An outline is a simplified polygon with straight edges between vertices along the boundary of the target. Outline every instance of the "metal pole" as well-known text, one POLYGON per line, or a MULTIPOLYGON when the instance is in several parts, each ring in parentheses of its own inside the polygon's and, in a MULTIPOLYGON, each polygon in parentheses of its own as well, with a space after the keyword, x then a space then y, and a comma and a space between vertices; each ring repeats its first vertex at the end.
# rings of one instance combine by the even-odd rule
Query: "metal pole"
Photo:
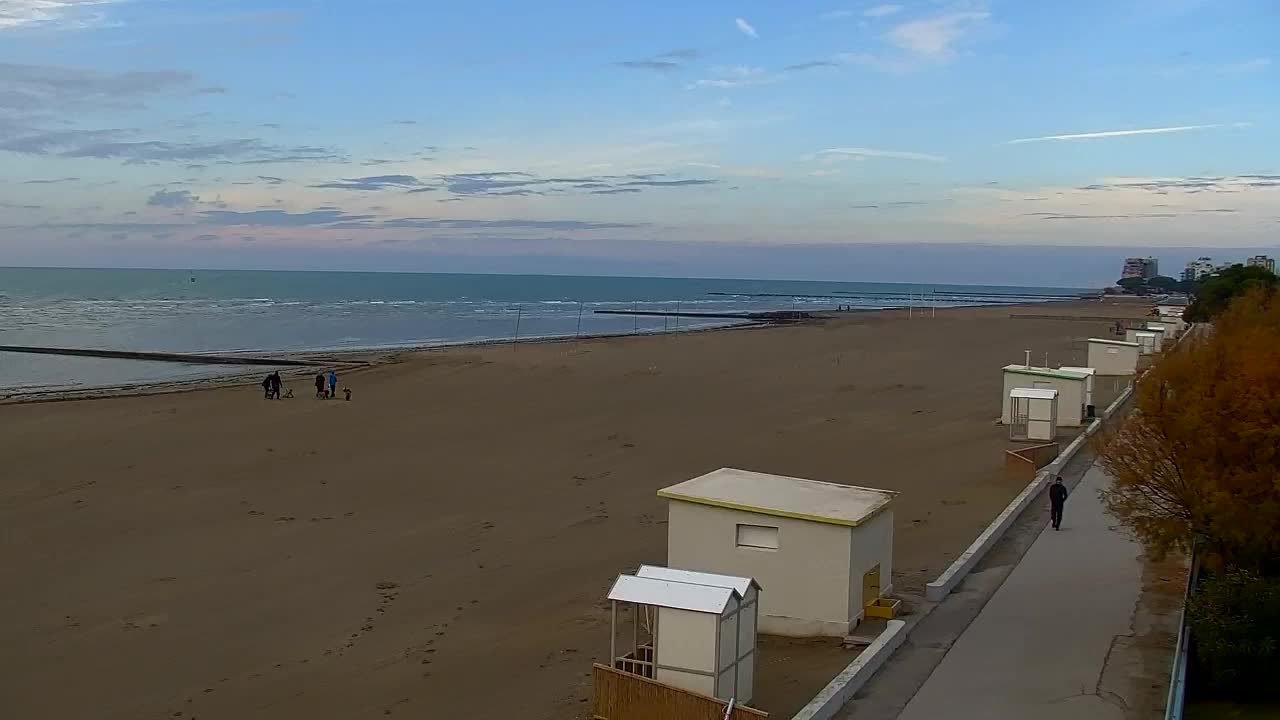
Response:
POLYGON ((675 323, 675 328, 678 332, 679 327, 681 306, 681 301, 677 301, 677 305, 675 323))
POLYGON ((633 301, 633 334, 638 334, 638 317, 637 313, 638 301, 633 301))
POLYGON ((575 342, 579 339, 581 332, 582 319, 583 315, 583 311, 584 307, 582 302, 580 300, 579 307, 579 311, 578 315, 577 328, 575 334, 575 342))
POLYGON ((616 663, 617 659, 616 650, 616 633, 617 611, 617 600, 611 601, 611 626, 610 649, 610 661, 609 665, 611 669, 616 669, 616 663))
POLYGON ((519 337, 519 332, 522 314, 522 306, 517 306, 517 319, 515 328, 515 332, 513 340, 513 347, 518 343, 519 337))

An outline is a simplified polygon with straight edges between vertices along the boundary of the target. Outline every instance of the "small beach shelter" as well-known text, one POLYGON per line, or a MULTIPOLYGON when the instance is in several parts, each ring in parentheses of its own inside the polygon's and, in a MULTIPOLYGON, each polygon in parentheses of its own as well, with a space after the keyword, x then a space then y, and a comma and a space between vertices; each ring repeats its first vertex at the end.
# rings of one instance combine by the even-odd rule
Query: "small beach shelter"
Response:
POLYGON ((1167 340, 1176 338, 1180 332, 1178 324, 1172 321, 1150 321, 1145 325, 1149 331, 1154 331, 1158 330, 1163 332, 1163 338, 1167 340))
POLYGON ((1111 375, 1131 375, 1136 374, 1141 347, 1137 342, 1097 338, 1089 338, 1087 359, 1088 365, 1096 370, 1097 374, 1106 376, 1111 375))
MULTIPOLYGON (((744 704, 750 702, 752 696, 758 621, 759 601, 761 588, 755 579, 714 573, 707 573, 659 566, 641 565, 635 573, 637 577, 643 577, 734 589, 741 599, 738 607, 737 638, 733 651, 737 654, 736 664, 737 674, 733 685, 739 702, 744 704)), ((722 652, 729 653, 728 638, 722 633, 721 640, 724 645, 722 652)))
MULTIPOLYGON (((734 587, 700 584, 667 578, 624 575, 618 576, 608 595, 611 605, 610 657, 613 667, 678 688, 742 704, 751 702, 756 640, 754 623, 743 626, 742 597, 734 587), (633 607, 633 647, 629 653, 618 655, 618 603, 630 603, 633 607)), ((754 582, 747 578, 733 578, 735 586, 750 587, 754 582)))
POLYGON ((1071 370, 1034 367, 1014 364, 1003 367, 1004 378, 1002 400, 1003 404, 1001 422, 1006 425, 1011 424, 1011 406, 1009 401, 1011 390, 1018 388, 1053 389, 1058 391, 1056 423, 1058 427, 1076 427, 1084 424, 1086 415, 1086 388, 1091 375, 1071 370))
POLYGON ((1015 388, 1010 391, 1009 404, 1009 413, 1011 420, 1008 424, 1010 439, 1017 441, 1052 441, 1057 436, 1057 414, 1058 392, 1052 389, 1036 388, 1015 388))
POLYGON ((668 500, 668 566, 753 578, 768 590, 759 597, 759 630, 765 634, 844 637, 863 619, 868 606, 877 606, 892 589, 893 519, 892 505, 896 492, 728 468, 724 468, 660 490, 658 496, 668 500))
POLYGON ((1150 331, 1131 329, 1126 330, 1126 341, 1138 344, 1140 347, 1140 355, 1150 355, 1156 352, 1157 334, 1150 331))
POLYGON ((1090 417, 1093 415, 1088 410, 1094 406, 1095 376, 1097 373, 1096 369, 1092 367, 1064 366, 1057 369, 1060 370, 1086 374, 1084 402, 1086 407, 1086 417, 1090 417))

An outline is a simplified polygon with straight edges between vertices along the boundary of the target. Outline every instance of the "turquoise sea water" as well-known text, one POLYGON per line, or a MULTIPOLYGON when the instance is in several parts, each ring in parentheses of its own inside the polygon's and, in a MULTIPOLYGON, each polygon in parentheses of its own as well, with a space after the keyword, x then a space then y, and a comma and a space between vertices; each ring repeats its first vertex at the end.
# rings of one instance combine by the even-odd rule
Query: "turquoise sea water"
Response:
MULTIPOLYGON (((928 301, 941 305, 958 304, 1011 292, 1076 292, 1080 290, 877 283, 655 278, 377 273, 0 268, 0 345, 33 345, 163 351, 285 351, 431 345, 512 338, 518 329, 520 337, 571 336, 580 331, 584 334, 618 334, 672 330, 676 321, 660 317, 638 318, 598 315, 595 310, 734 312, 786 309, 823 310, 846 304, 866 308, 906 306, 907 298, 818 298, 840 292, 873 293, 963 292, 969 295, 928 301)), ((196 366, 0 353, 0 389, 15 390, 113 386, 204 376, 228 370, 196 366)), ((713 326, 727 321, 683 319, 680 329, 713 326)))

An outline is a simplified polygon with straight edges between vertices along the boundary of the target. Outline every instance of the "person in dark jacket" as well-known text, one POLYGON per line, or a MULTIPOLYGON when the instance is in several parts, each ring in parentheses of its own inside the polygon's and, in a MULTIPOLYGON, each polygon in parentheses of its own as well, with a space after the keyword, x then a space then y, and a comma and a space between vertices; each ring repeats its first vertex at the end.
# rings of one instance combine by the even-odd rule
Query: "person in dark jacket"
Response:
POLYGON ((271 399, 272 393, 272 375, 268 374, 261 383, 264 390, 264 399, 271 399))
POLYGON ((325 386, 326 382, 323 374, 317 374, 314 381, 316 392, 316 396, 318 399, 322 399, 326 397, 325 392, 325 386))
POLYGON ((278 401, 281 397, 282 380, 278 371, 271 374, 270 379, 270 396, 278 401))
POLYGON ((1064 506, 1069 493, 1062 480, 1058 475, 1049 490, 1049 495, 1051 506, 1051 520, 1054 531, 1059 530, 1062 520, 1064 506))

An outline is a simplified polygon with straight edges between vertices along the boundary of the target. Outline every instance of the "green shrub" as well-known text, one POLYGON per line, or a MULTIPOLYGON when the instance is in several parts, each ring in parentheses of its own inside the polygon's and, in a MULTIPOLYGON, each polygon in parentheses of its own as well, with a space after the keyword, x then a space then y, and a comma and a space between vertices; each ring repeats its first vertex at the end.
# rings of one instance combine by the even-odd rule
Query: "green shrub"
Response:
POLYGON ((1239 700, 1257 700, 1280 697, 1280 594, 1280 578, 1264 577, 1244 570, 1230 570, 1207 577, 1189 601, 1188 614, 1197 661, 1206 674, 1210 693, 1239 700))

